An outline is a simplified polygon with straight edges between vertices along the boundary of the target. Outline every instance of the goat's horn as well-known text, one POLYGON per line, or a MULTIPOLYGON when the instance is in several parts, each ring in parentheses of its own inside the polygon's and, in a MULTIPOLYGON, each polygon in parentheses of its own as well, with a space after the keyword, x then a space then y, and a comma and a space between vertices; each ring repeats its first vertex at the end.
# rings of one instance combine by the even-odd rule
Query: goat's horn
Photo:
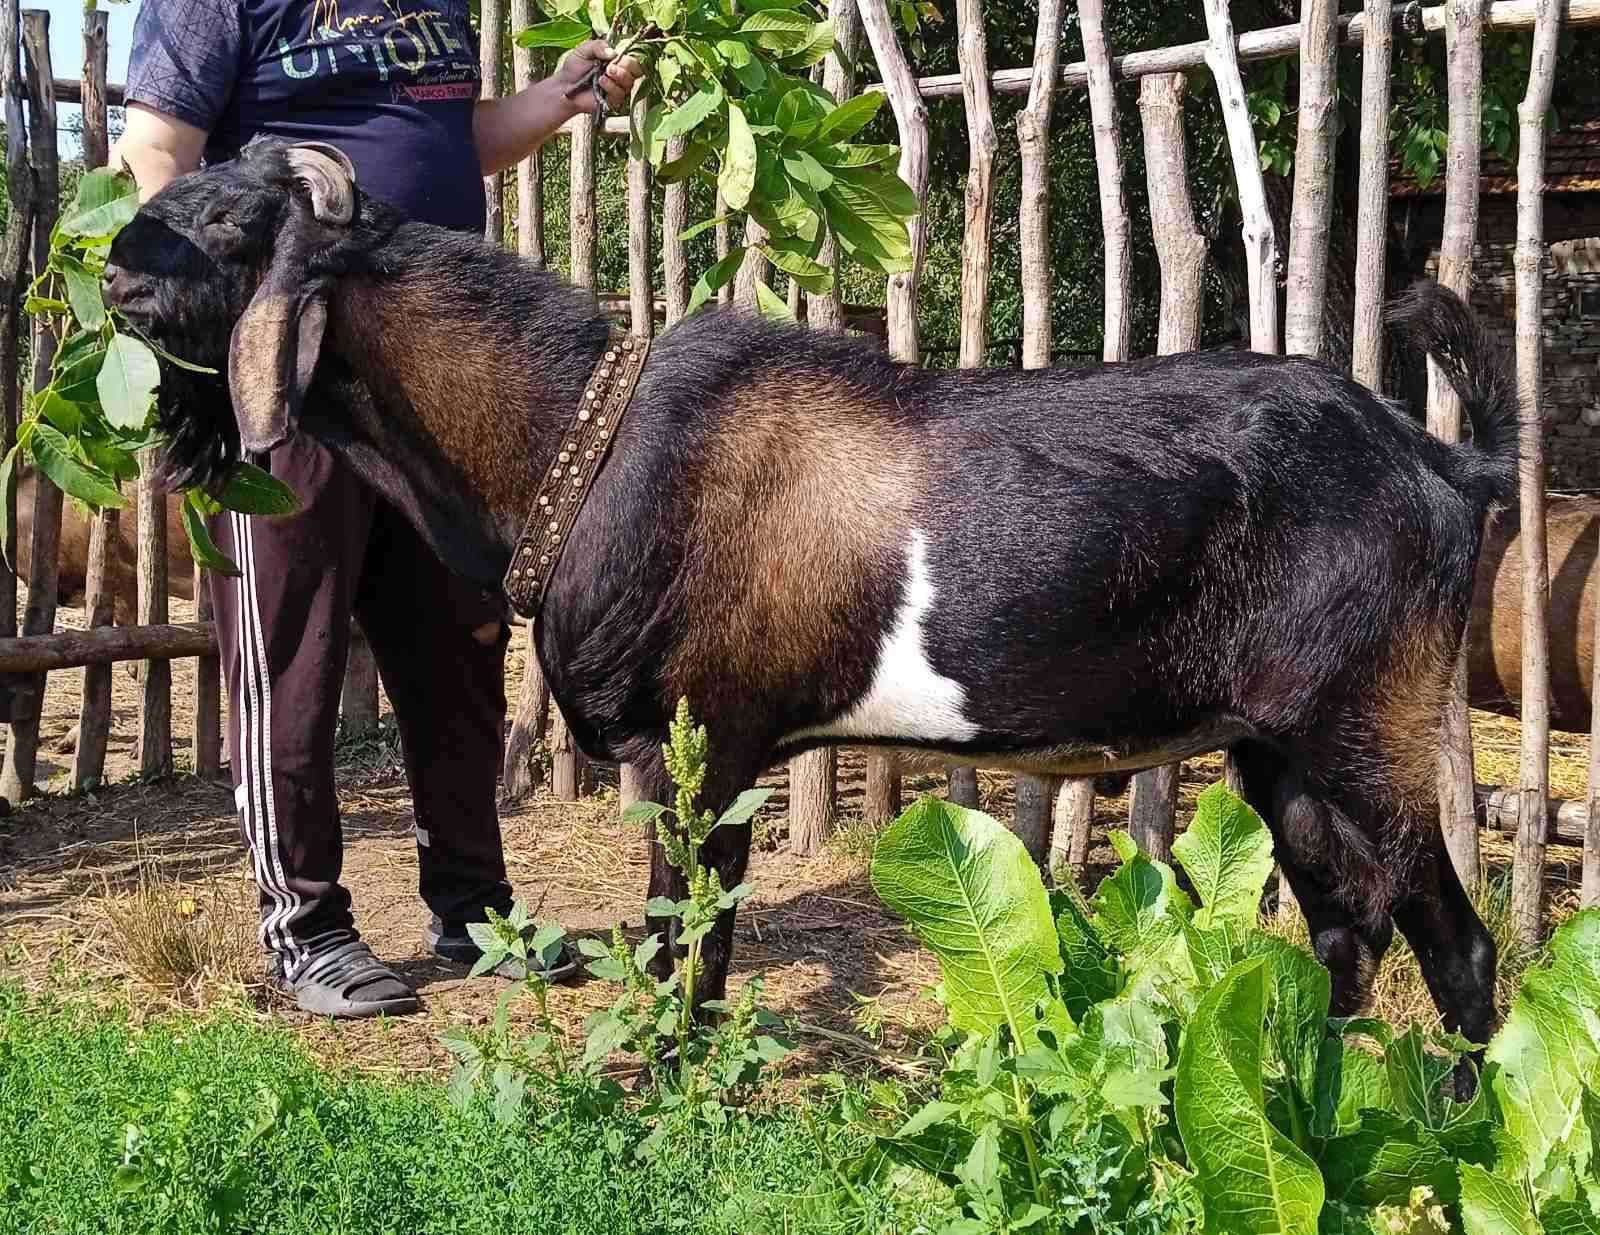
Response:
POLYGON ((286 155, 291 170, 304 180, 311 194, 314 215, 319 221, 339 225, 347 224, 353 219, 355 199, 355 171, 352 163, 342 151, 327 143, 309 142, 289 146, 286 155))

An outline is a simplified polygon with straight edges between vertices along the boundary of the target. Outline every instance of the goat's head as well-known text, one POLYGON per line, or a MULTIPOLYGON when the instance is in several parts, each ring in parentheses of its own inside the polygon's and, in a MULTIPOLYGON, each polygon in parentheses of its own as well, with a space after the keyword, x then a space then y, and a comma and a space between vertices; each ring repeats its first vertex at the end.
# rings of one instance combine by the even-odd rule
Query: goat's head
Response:
POLYGON ((205 484, 220 479, 240 452, 263 453, 290 437, 315 367, 327 320, 327 300, 333 281, 374 238, 374 229, 362 220, 372 203, 358 192, 349 158, 330 145, 262 139, 247 145, 237 159, 176 179, 146 203, 113 243, 103 283, 106 301, 173 354, 226 372, 234 415, 214 382, 196 382, 175 366, 164 364, 161 427, 169 438, 164 473, 170 484, 205 484))

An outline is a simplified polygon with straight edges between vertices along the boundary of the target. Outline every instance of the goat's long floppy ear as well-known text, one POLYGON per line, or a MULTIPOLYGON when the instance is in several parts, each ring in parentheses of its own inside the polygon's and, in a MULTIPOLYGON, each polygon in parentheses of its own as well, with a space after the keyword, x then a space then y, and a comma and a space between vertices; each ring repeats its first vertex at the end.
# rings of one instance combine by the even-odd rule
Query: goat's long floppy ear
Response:
MULTIPOLYGON (((242 446, 249 453, 265 453, 288 438, 315 369, 327 321, 326 282, 308 276, 307 269, 314 244, 291 221, 284 225, 268 267, 254 295, 232 331, 229 354, 229 383, 242 446)), ((290 166, 310 194, 313 216, 320 224, 347 226, 354 216, 355 192, 353 167, 341 151, 320 143, 303 143, 285 152, 290 166)))

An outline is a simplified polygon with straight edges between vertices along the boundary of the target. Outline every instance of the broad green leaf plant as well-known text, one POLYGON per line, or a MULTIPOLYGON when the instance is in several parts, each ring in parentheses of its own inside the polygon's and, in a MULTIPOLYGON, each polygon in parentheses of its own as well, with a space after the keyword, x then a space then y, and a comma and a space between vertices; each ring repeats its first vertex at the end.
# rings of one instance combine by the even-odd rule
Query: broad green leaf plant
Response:
MULTIPOLYGON (((12 487, 19 458, 37 468, 71 498, 92 510, 127 506, 124 487, 139 477, 138 455, 160 444, 155 418, 161 360, 192 371, 213 372, 164 351, 103 302, 100 281, 113 239, 138 210, 137 188, 129 174, 103 167, 84 174, 74 199, 52 231, 48 266, 36 279, 25 301, 26 312, 61 332, 47 386, 29 396, 14 446, 0 465, 0 486, 12 487)), ((290 513, 299 505, 292 492, 263 469, 239 462, 219 495, 191 489, 182 493, 182 515, 195 560, 214 570, 237 575, 237 567, 213 544, 202 517, 226 509, 265 515, 290 513)))
POLYGON ((1018 838, 987 816, 929 797, 917 802, 881 836, 870 871, 875 889, 939 960, 948 1025, 935 1042, 944 1067, 933 1094, 889 1092, 834 1117, 874 1136, 875 1150, 845 1163, 829 1159, 831 1175, 810 1199, 867 1230, 902 1197, 944 1190, 947 1235, 999 1232, 1435 1235, 1548 1235, 1600 1232, 1600 910, 1583 913, 1557 931, 1543 964, 1532 969, 1489 1048, 1471 1101, 1457 1101, 1454 1077, 1473 1044, 1413 1026, 1401 1033, 1381 1020, 1329 1018, 1330 977, 1309 953, 1258 927, 1259 905, 1272 862, 1269 833, 1245 803, 1218 784, 1202 794, 1193 824, 1174 847, 1195 897, 1180 887, 1174 870, 1113 833, 1121 864, 1090 899, 1068 886, 1049 894, 1018 838))
MULTIPOLYGON (((807 75, 834 49, 834 28, 819 0, 538 0, 548 18, 519 33, 516 41, 524 47, 568 50, 597 35, 608 39, 616 51, 646 58, 652 68, 638 88, 647 104, 642 123, 634 119, 631 152, 648 159, 659 181, 669 184, 693 177, 720 189, 730 220, 749 216, 768 233, 756 247, 772 264, 813 294, 830 290, 836 273, 817 260, 830 230, 844 255, 873 271, 885 274, 909 270, 913 256, 906 223, 921 210, 916 197, 894 171, 899 147, 855 141, 886 100, 881 93, 863 94, 839 104, 807 75), (683 152, 668 160, 668 145, 681 138, 683 152)), ((738 245, 699 279, 691 292, 691 313, 734 278, 748 252, 738 245)), ((770 315, 787 316, 782 302, 769 295, 761 305, 770 315)), ((698 222, 684 233, 687 238, 721 221, 698 222)))

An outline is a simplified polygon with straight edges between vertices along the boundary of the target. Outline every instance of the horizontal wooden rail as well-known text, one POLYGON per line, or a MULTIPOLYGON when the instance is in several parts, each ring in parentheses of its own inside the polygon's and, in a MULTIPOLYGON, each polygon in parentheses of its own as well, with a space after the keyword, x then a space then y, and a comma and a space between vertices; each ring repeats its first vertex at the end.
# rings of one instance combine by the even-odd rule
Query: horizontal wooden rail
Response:
MULTIPOLYGON (((1520 813, 1518 789, 1477 784, 1475 795, 1476 810, 1483 826, 1514 836, 1518 829, 1520 813)), ((1587 819, 1586 803, 1582 800, 1546 798, 1546 842, 1582 847, 1587 819)))
MULTIPOLYGON (((1125 54, 1111 58, 1116 78, 1128 80, 1204 66, 1207 42, 1202 41, 1125 54)), ((1291 24, 1247 32, 1238 37, 1238 55, 1241 63, 1283 58, 1299 54, 1300 25, 1291 24)), ((1485 25, 1488 30, 1509 31, 1533 29, 1535 16, 1535 0, 1500 0, 1490 6, 1485 25)), ((959 73, 921 78, 917 84, 923 98, 961 97, 962 87, 959 73)), ((994 89, 1003 94, 1028 94, 1032 68, 998 70, 989 76, 994 89)), ((1411 7, 1410 27, 1431 35, 1444 30, 1445 6, 1411 7)), ((1572 26, 1600 24, 1600 0, 1570 0, 1565 20, 1572 26)), ((1346 14, 1339 18, 1341 44, 1360 47, 1364 38, 1365 20, 1363 14, 1346 14)), ((1060 72, 1061 88, 1085 88, 1089 72, 1085 61, 1066 64, 1060 72)), ((82 86, 75 80, 56 78, 53 86, 58 102, 80 103, 82 86)), ((600 131, 610 137, 627 137, 629 130, 628 116, 610 116, 600 131)), ((107 85, 108 104, 122 106, 125 90, 120 83, 107 85)), ((863 92, 882 92, 881 82, 864 85, 863 92)), ((558 132, 571 136, 576 120, 565 123, 558 132)))
MULTIPOLYGON (((1126 80, 1205 66, 1206 41, 1201 41, 1164 48, 1132 52, 1112 57, 1114 76, 1126 80)), ((1301 36, 1299 23, 1243 33, 1237 39, 1238 59, 1243 62, 1277 59, 1298 54, 1301 36)), ((1534 0, 1503 0, 1490 6, 1485 24, 1487 30, 1531 30, 1535 22, 1534 0)), ((999 70, 991 75, 992 87, 1003 94, 1027 94, 1030 85, 1031 68, 999 70)), ((918 83, 923 98, 958 97, 963 92, 959 73, 924 78, 918 83)), ((1571 25, 1600 24, 1600 0, 1569 0, 1566 21, 1571 25)), ((1413 27, 1431 35, 1443 31, 1445 22, 1445 6, 1437 5, 1417 9, 1413 27)), ((1340 42, 1357 47, 1363 42, 1365 22, 1363 14, 1353 14, 1340 17, 1340 42)), ((1086 87, 1088 79, 1087 62, 1065 64, 1060 73, 1060 86, 1074 88, 1086 87)), ((882 91, 882 85, 874 82, 863 90, 882 91)))
POLYGON ((47 635, 0 639, 0 673, 32 673, 133 660, 167 660, 219 654, 214 622, 142 626, 115 626, 57 632, 47 635))

